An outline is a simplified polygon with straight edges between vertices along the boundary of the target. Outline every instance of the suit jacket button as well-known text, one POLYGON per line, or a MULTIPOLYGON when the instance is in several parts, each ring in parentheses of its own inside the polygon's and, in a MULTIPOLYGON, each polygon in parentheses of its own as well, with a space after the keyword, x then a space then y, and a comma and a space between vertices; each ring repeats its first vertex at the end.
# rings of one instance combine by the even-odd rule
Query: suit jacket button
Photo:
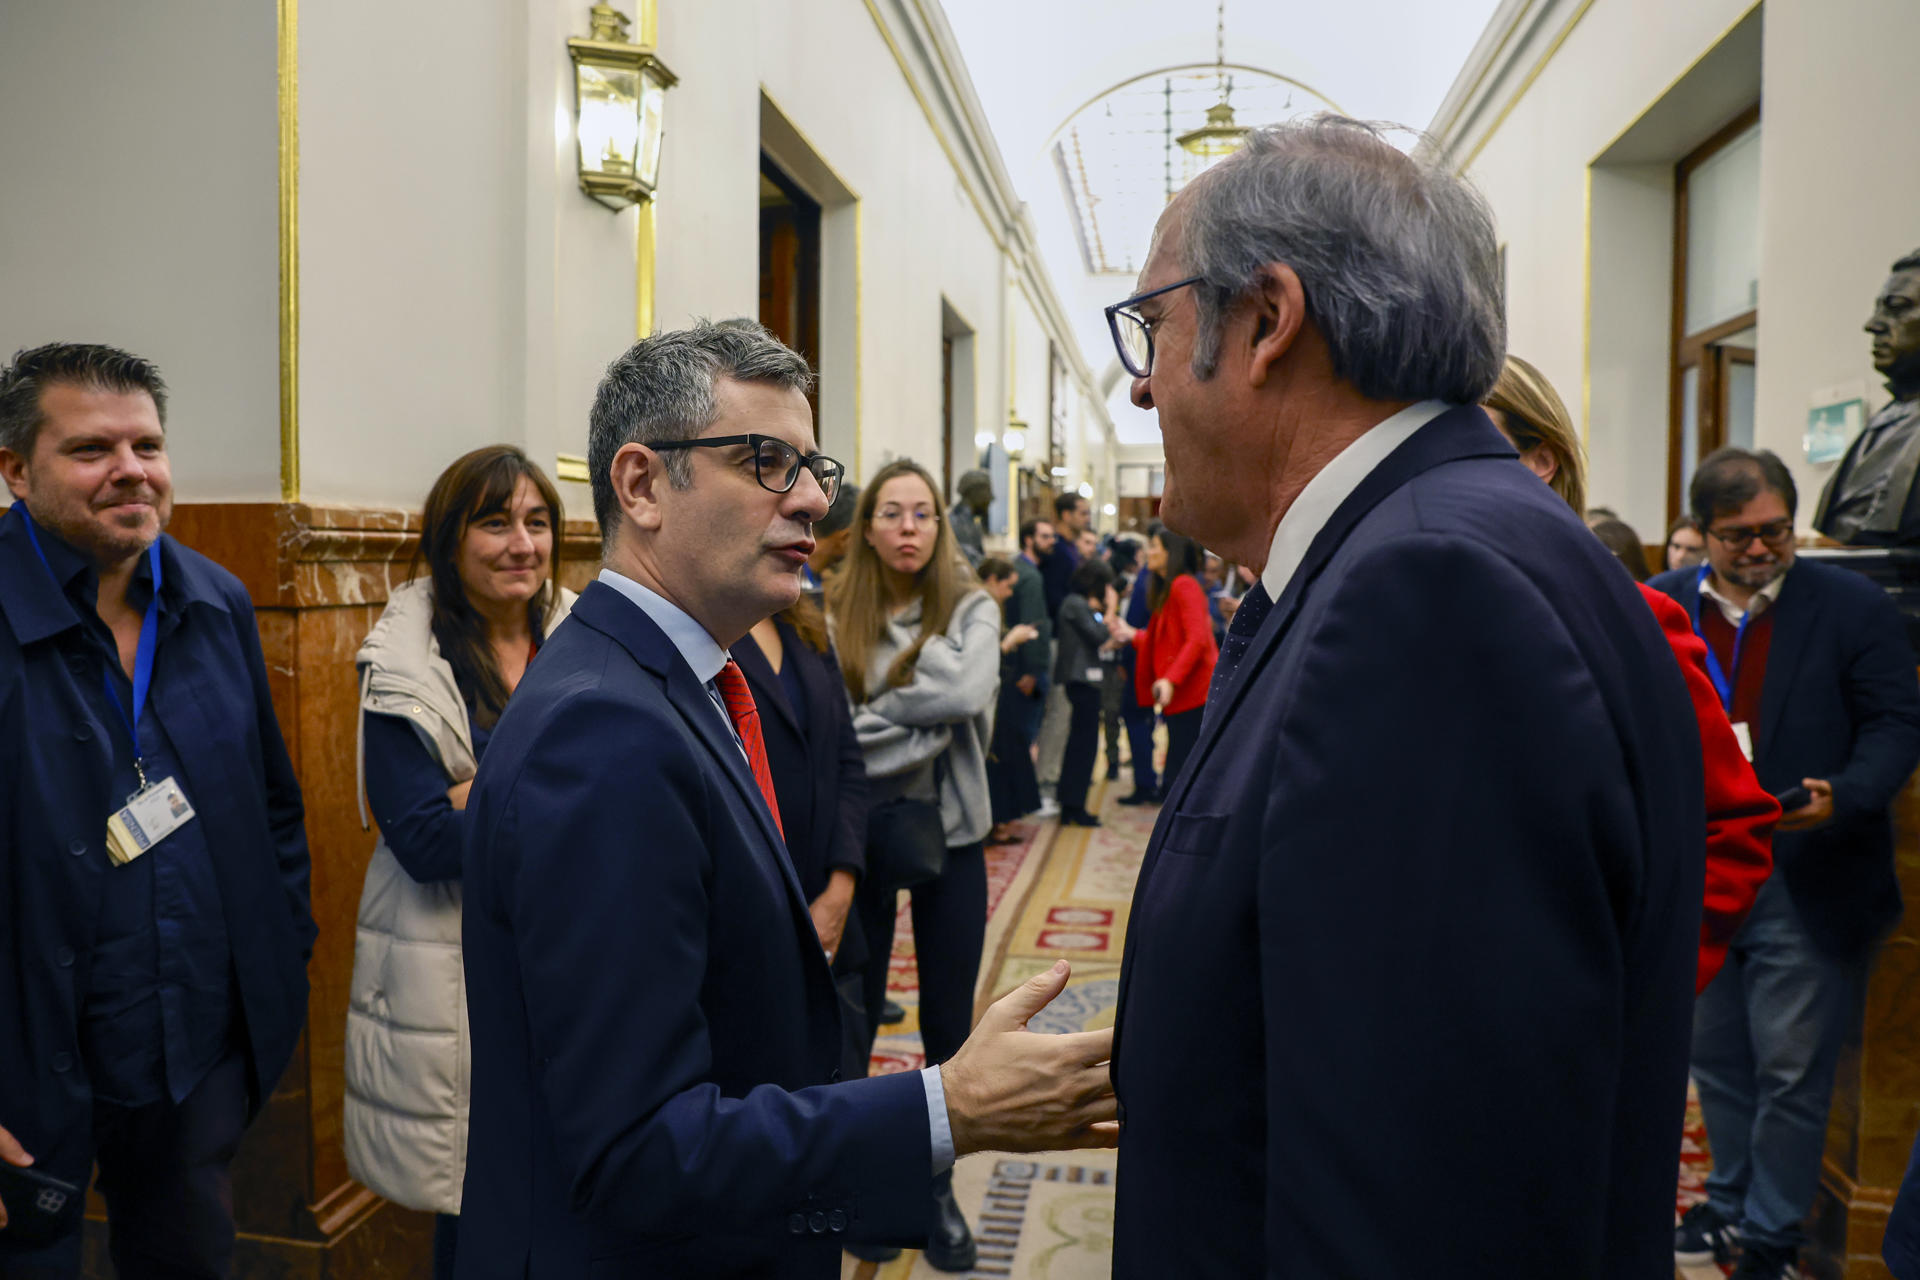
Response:
POLYGON ((85 743, 92 738, 92 730, 89 724, 82 722, 73 731, 74 740, 85 743))
POLYGON ((807 1225, 813 1234, 820 1234, 825 1232, 827 1225, 827 1219, 826 1214, 820 1211, 815 1211, 807 1217, 807 1225))
POLYGON ((836 1084, 842 1082, 842 1071, 837 1067, 832 1069, 829 1075, 829 1083, 836 1084))
POLYGON ((56 1053, 51 1060, 52 1070, 57 1073, 64 1073, 70 1070, 73 1064, 73 1060, 70 1053, 62 1051, 56 1053))
POLYGON ((836 1233, 844 1231, 848 1224, 847 1214, 840 1210, 836 1210, 829 1212, 827 1219, 830 1230, 836 1233))
POLYGON ((75 954, 72 948, 68 946, 62 946, 57 949, 55 958, 58 966, 63 967, 71 967, 75 959, 75 954))
POLYGON ((80 839, 73 839, 69 845, 69 851, 72 856, 81 856, 85 854, 87 850, 87 846, 85 841, 80 839))
POLYGON ((797 1212, 789 1216, 788 1225, 790 1233, 798 1235, 807 1234, 807 1217, 803 1214, 797 1212))

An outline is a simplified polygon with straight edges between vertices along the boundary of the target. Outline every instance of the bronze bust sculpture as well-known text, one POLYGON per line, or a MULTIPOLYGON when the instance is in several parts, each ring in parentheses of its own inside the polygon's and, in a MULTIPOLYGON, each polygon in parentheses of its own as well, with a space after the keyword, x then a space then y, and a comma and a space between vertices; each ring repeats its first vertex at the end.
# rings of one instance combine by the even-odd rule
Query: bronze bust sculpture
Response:
POLYGON ((1872 358, 1894 400, 1876 414, 1848 448, 1824 490, 1814 514, 1814 528, 1839 542, 1860 547, 1920 544, 1920 399, 1920 250, 1895 261, 1865 329, 1871 335, 1872 358))
POLYGON ((983 557, 984 524, 993 500, 992 479, 986 470, 974 469, 960 476, 956 486, 959 497, 950 511, 952 535, 971 565, 977 565, 983 557))

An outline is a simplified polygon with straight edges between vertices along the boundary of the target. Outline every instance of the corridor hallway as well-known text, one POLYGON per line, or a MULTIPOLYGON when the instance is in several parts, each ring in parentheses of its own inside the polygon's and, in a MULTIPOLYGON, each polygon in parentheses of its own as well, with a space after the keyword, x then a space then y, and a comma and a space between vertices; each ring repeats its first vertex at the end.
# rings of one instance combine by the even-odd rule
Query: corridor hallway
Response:
MULTIPOLYGON (((1029 820, 1018 824, 1022 841, 987 849, 989 918, 975 1012, 1063 957, 1074 969, 1067 990, 1030 1023, 1033 1030, 1052 1033, 1111 1027, 1117 1002, 1121 955, 1134 883, 1158 810, 1114 803, 1128 788, 1124 769, 1120 782, 1103 782, 1104 767, 1097 767, 1089 805, 1106 824, 1096 829, 1029 820)), ((1022 1157, 986 1152, 962 1158, 955 1169, 955 1193, 979 1241, 979 1261, 969 1275, 1037 1280, 1105 1280, 1111 1268, 1115 1153, 1098 1150, 1022 1157)), ((923 1064, 917 1017, 917 987, 909 912, 903 908, 898 918, 889 994, 908 1010, 905 1022, 884 1027, 874 1050, 874 1073, 919 1069, 923 1064)), ((843 1255, 842 1280, 924 1280, 944 1276, 910 1250, 894 1261, 877 1265, 843 1255)))

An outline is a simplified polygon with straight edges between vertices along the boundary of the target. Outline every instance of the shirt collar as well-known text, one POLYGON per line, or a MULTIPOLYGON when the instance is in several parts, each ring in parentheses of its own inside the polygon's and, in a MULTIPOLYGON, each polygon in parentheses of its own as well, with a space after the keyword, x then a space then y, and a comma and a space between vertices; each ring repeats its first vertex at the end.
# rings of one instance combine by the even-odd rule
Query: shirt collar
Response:
POLYGON ((598 576, 599 580, 618 591, 644 612, 665 634, 702 684, 711 683, 730 659, 726 652, 704 627, 678 606, 639 583, 613 570, 603 568, 598 576))
MULTIPOLYGON (((33 530, 47 566, 64 596, 91 611, 97 607, 98 585, 98 570, 89 557, 39 521, 34 521, 33 530)), ((127 603, 135 609, 144 610, 153 597, 151 559, 144 551, 137 560, 127 590, 127 603)), ((168 597, 177 591, 176 583, 169 581, 161 596, 160 609, 163 616, 168 612, 168 597)))
POLYGON ((1729 623, 1737 628, 1750 617, 1756 617, 1776 603, 1792 564, 1787 569, 1755 592, 1748 607, 1744 609, 1715 588, 1711 570, 1700 580, 1700 594, 1712 601, 1729 623))
POLYGON ((1261 578, 1270 598, 1277 602, 1303 561, 1314 540, 1341 505, 1379 464, 1419 429, 1448 409, 1448 404, 1438 400, 1428 400, 1411 405, 1370 428, 1339 453, 1309 481, 1279 522, 1261 578))

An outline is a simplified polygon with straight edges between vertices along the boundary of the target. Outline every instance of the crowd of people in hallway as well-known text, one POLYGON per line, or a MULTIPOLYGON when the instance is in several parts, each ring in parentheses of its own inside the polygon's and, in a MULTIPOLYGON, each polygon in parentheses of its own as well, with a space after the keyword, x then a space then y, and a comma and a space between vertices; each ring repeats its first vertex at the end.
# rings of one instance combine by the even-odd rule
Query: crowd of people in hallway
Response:
MULTIPOLYGON (((1553 385, 1507 346, 1491 220, 1470 187, 1349 120, 1327 117, 1261 130, 1167 205, 1134 296, 1108 310, 1117 355, 1166 436, 1162 518, 1137 537, 1095 533, 1086 499, 1066 493, 993 546, 990 475, 963 474, 950 505, 931 470, 899 458, 856 480, 816 446, 807 363, 752 321, 705 322, 641 339, 606 369, 586 429, 600 567, 578 595, 563 587, 561 492, 521 449, 495 444, 453 459, 426 495, 413 567, 358 648, 356 774, 372 851, 359 903, 346 1034, 345 1156, 355 1178, 389 1200, 436 1214, 435 1277, 837 1276, 843 1249, 877 1262, 914 1247, 938 1270, 969 1271, 979 1257, 952 1169, 969 1152, 1119 1148, 1113 1272, 1117 1276, 1669 1276, 1676 1260, 1716 1259, 1750 1280, 1792 1275, 1813 1205, 1836 1066, 1875 947, 1901 913, 1889 808, 1920 760, 1920 683, 1900 612, 1868 579, 1799 552, 1794 477, 1772 453, 1728 447, 1699 464, 1654 575, 1632 530, 1588 501, 1579 435, 1553 385), (973 1016, 987 921, 986 849, 1033 815, 1087 828, 1102 738, 1121 804, 1160 807, 1135 890, 1115 1027, 1041 1036, 1026 1027, 1071 978, 1061 962, 973 1016), (871 1076, 902 892, 913 924, 924 1070, 871 1076), (1674 1221, 1675 1153, 1691 1075, 1715 1157, 1706 1200, 1674 1221)), ((277 721, 253 609, 236 577, 172 537, 165 384, 153 363, 105 345, 51 344, 15 354, 0 387, 0 791, 0 1277, 77 1277, 84 1190, 96 1166, 118 1275, 230 1275, 235 1148, 294 1052, 315 938, 302 794, 277 721)), ((1888 1257, 1905 1280, 1920 1225, 1920 1185, 1895 1210, 1888 1257)))

